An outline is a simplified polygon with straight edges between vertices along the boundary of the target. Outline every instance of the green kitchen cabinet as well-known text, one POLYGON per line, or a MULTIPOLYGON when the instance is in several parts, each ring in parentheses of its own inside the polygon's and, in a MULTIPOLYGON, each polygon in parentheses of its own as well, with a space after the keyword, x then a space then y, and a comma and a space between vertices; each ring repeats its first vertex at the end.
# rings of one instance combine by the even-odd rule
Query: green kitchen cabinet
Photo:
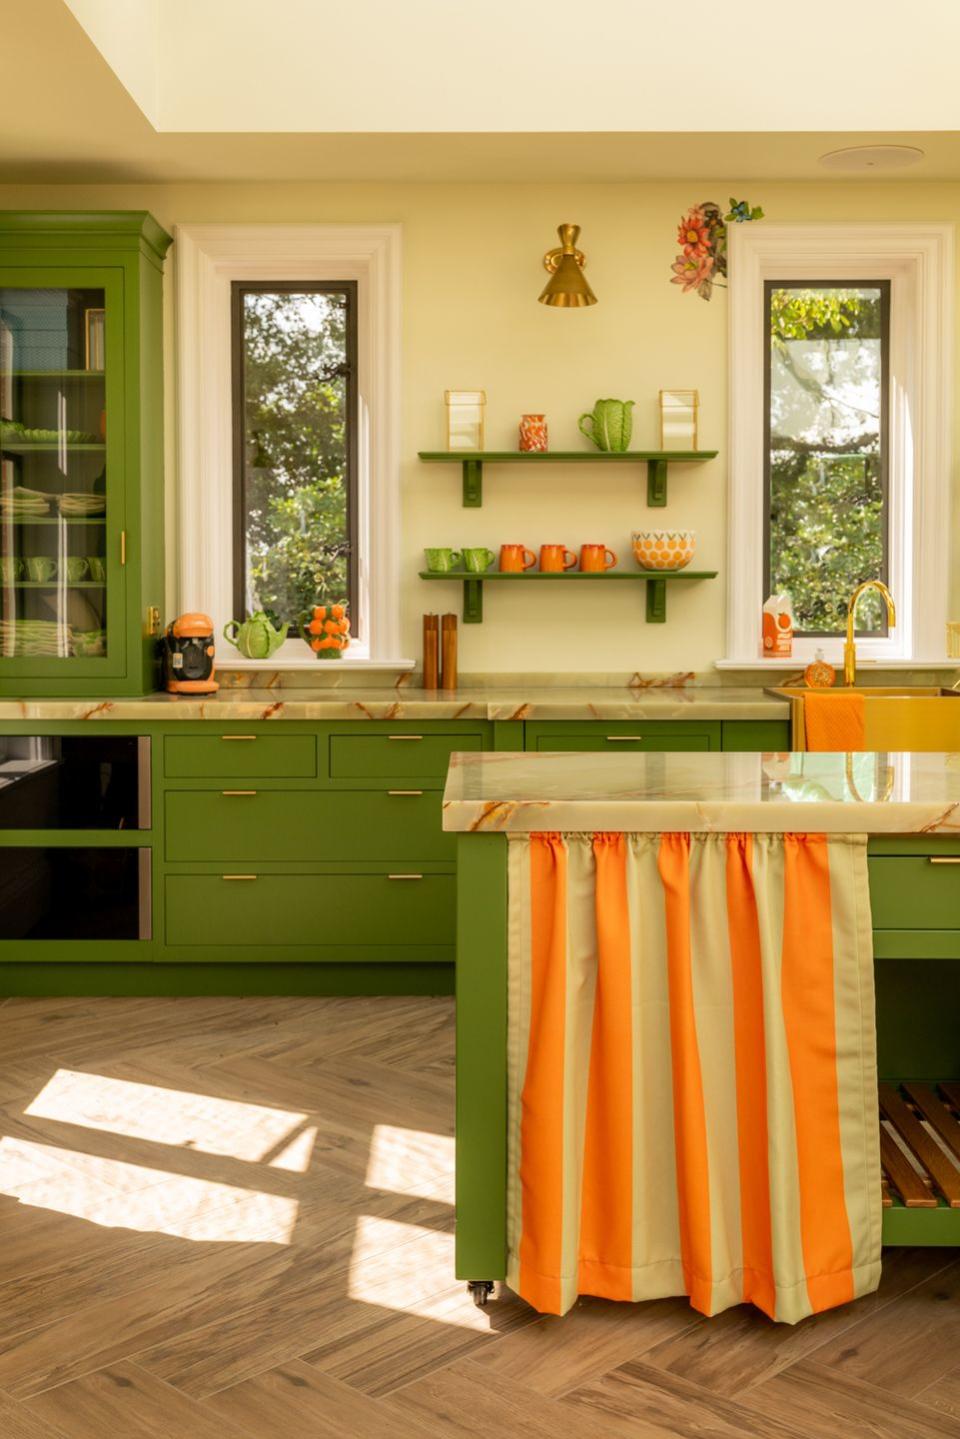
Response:
POLYGON ((615 752, 718 751, 721 747, 721 723, 717 721, 654 721, 528 721, 525 726, 526 736, 525 749, 536 751, 566 751, 615 752))
POLYGON ((171 239, 147 212, 0 212, 0 696, 135 696, 156 689, 156 631, 163 601, 162 268, 171 239))
POLYGON ((382 950, 377 958, 400 960, 417 948, 445 947, 450 943, 454 927, 455 874, 416 872, 408 865, 388 874, 287 874, 281 873, 167 874, 165 899, 167 942, 174 947, 225 946, 242 958, 245 947, 273 947, 279 956, 293 946, 331 957, 376 947, 382 950))
POLYGON ((299 862, 357 862, 387 863, 395 860, 454 863, 455 838, 442 830, 441 792, 437 790, 390 789, 384 790, 271 790, 262 788, 194 791, 167 790, 165 801, 165 857, 175 863, 215 861, 299 862))

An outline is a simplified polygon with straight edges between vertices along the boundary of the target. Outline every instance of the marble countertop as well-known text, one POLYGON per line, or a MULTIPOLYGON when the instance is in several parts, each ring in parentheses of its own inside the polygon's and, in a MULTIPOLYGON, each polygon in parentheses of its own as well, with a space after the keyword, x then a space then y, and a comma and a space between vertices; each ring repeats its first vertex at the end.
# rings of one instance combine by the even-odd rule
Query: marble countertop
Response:
POLYGON ((761 688, 732 686, 643 688, 578 686, 536 689, 519 684, 501 689, 441 691, 331 688, 275 690, 225 689, 212 696, 154 694, 138 699, 48 699, 0 700, 0 722, 29 720, 48 721, 108 720, 127 721, 213 720, 218 723, 239 720, 332 720, 455 719, 510 720, 541 719, 660 720, 788 719, 790 703, 765 693, 761 688))
POLYGON ((444 796, 444 830, 468 832, 590 831, 791 832, 960 835, 960 754, 921 753, 859 754, 659 753, 501 753, 462 753, 453 757, 444 796))

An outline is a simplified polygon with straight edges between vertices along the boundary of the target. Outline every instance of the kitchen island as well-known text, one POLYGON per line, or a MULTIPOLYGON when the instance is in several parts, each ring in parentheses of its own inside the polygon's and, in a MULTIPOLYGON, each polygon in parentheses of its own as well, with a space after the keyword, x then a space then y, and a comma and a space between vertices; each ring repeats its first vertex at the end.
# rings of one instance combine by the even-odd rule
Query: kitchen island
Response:
POLYGON ((883 1237, 886 1244, 960 1245, 960 754, 798 754, 794 753, 522 754, 455 754, 444 794, 444 828, 457 836, 457 1076, 457 1274, 480 1287, 507 1274, 509 849, 515 840, 546 833, 565 836, 636 835, 866 836, 870 915, 877 996, 877 1065, 880 1077, 883 1237))

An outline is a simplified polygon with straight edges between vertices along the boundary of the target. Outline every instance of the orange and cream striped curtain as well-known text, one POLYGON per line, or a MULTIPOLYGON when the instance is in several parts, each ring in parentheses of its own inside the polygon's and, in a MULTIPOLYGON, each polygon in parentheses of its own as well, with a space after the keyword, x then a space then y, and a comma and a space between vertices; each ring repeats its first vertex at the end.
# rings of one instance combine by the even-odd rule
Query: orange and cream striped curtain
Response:
POLYGON ((539 1311, 563 1315, 581 1294, 636 1301, 683 1294, 707 1316, 747 1300, 775 1320, 792 1322, 876 1289, 880 1276, 881 1198, 871 931, 865 838, 855 836, 601 833, 511 835, 509 848, 508 1283, 539 1311))

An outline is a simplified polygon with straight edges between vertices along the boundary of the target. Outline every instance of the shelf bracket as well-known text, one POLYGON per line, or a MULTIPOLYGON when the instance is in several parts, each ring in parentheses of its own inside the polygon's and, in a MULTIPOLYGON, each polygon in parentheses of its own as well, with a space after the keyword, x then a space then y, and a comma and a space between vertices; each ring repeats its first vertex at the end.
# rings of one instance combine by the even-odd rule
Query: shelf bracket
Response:
MULTIPOLYGON (((667 503, 667 461, 661 458, 647 460, 648 479, 647 502, 649 507, 665 507, 667 503)), ((648 597, 651 590, 648 586, 648 597)))
POLYGON ((646 622, 651 623, 664 623, 666 619, 666 602, 667 582, 663 579, 649 579, 646 583, 646 622))
POLYGON ((475 459, 467 459, 462 462, 463 492, 462 507, 475 508, 482 507, 482 462, 475 459))
POLYGON ((481 579, 468 579, 463 582, 463 604, 462 617, 465 624, 483 623, 483 585, 481 579))

